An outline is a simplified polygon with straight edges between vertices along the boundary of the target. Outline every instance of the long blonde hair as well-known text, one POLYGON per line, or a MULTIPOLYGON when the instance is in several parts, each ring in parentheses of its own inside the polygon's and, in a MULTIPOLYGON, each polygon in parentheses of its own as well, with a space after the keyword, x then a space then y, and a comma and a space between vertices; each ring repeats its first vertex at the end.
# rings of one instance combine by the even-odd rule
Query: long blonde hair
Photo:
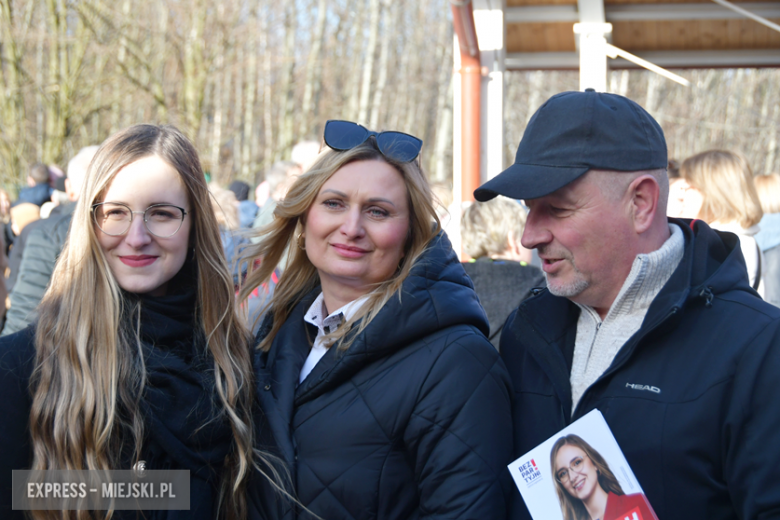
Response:
POLYGON ((416 161, 404 163, 395 161, 381 154, 372 138, 358 147, 345 151, 326 150, 304 175, 299 177, 289 190, 286 197, 277 204, 272 222, 261 231, 262 240, 244 251, 252 266, 255 259, 261 261, 259 268, 250 273, 239 293, 239 300, 243 301, 258 286, 268 281, 286 251, 289 260, 268 305, 273 318, 272 329, 259 346, 263 350, 269 350, 275 336, 296 304, 319 284, 319 275, 305 252, 297 246, 297 238, 302 229, 302 222, 322 187, 341 167, 356 161, 383 161, 392 166, 401 174, 407 189, 409 208, 409 232, 401 262, 395 274, 378 285, 354 317, 328 336, 330 343, 339 342, 341 348, 349 348, 349 341, 343 341, 354 323, 361 320, 357 333, 366 327, 393 294, 398 293, 411 268, 441 227, 433 205, 431 189, 420 166, 416 161))
MULTIPOLYGON (((205 179, 196 150, 186 137, 173 126, 136 125, 117 133, 103 143, 90 164, 71 223, 69 237, 55 267, 49 287, 40 305, 35 340, 37 359, 32 381, 33 393, 30 427, 34 455, 33 469, 121 469, 123 447, 131 443, 135 462, 141 454, 144 426, 140 407, 146 375, 140 339, 119 331, 128 330, 127 316, 137 316, 138 309, 126 304, 97 239, 91 213, 92 204, 99 201, 120 169, 141 158, 155 154, 179 172, 191 207, 186 218, 192 218, 190 242, 197 268, 196 322, 204 329, 208 351, 213 360, 216 393, 233 434, 233 447, 226 461, 220 492, 221 516, 240 519, 246 516, 245 486, 253 460, 251 411, 253 387, 249 333, 236 314, 232 279, 228 272, 205 179)), ((99 513, 86 511, 68 512, 34 511, 34 518, 102 518, 99 513)))
POLYGON ((722 150, 711 150, 694 155, 683 162, 680 169, 681 177, 701 193, 703 200, 698 217, 708 223, 718 222, 723 223, 736 222, 743 228, 748 228, 758 223, 763 215, 760 201, 753 182, 753 172, 746 158, 740 153, 722 150))

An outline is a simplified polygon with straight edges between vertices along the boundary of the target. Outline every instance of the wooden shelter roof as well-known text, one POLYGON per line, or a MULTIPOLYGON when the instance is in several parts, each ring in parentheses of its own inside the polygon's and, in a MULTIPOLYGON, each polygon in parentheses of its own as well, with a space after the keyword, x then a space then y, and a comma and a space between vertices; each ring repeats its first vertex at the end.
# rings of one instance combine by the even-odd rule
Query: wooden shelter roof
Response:
MULTIPOLYGON (((723 67, 780 66, 780 33, 711 0, 603 0, 604 18, 614 28, 608 38, 613 45, 664 67, 723 67)), ((578 61, 573 24, 581 21, 577 0, 506 0, 505 22, 506 26, 506 67, 511 70, 526 69, 577 69, 578 61)), ((730 0, 733 4, 776 23, 780 23, 780 0, 730 0)), ((610 60, 610 68, 627 68, 636 66, 624 60, 610 60)))

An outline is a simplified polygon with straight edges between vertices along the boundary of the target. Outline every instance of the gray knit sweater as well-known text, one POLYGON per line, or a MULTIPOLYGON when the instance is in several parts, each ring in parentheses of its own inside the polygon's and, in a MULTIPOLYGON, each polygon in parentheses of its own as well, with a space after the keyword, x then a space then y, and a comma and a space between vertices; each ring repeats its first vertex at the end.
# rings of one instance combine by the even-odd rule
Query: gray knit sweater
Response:
POLYGON ((677 267, 684 253, 684 240, 682 231, 676 225, 670 225, 671 236, 660 249, 650 253, 637 255, 627 278, 603 321, 595 310, 589 306, 577 304, 581 309, 578 323, 570 382, 572 387, 572 413, 586 390, 608 369, 616 355, 629 338, 639 330, 650 305, 677 267))

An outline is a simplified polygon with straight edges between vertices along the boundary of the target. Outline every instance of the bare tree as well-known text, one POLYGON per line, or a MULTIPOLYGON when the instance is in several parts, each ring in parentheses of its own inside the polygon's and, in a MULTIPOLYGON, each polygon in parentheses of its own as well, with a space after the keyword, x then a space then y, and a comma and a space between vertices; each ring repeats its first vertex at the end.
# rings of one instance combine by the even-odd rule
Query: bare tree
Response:
POLYGON ((369 35, 365 55, 363 69, 358 112, 358 121, 366 122, 368 118, 368 113, 371 90, 371 85, 373 77, 373 71, 379 28, 380 4, 380 0, 369 0, 370 8, 369 35))
POLYGON ((22 94, 22 85, 24 74, 20 51, 15 38, 15 21, 10 0, 0 0, 0 30, 4 36, 2 49, 3 53, 3 65, 0 69, 1 78, 0 87, 0 116, 2 120, 3 133, 0 142, 0 155, 3 165, 3 182, 20 177, 26 149, 26 143, 24 138, 25 106, 22 94))
POLYGON ((296 26, 297 9, 295 2, 291 1, 285 4, 284 19, 285 36, 284 51, 284 59, 282 77, 282 108, 279 118, 279 139, 276 154, 277 159, 288 156, 293 144, 294 137, 293 133, 294 125, 294 89, 296 26))
POLYGON ((321 54, 325 32, 327 8, 326 0, 318 0, 317 7, 317 15, 314 32, 312 36, 311 45, 307 62, 305 83, 301 109, 299 116, 298 134, 302 137, 308 136, 310 129, 310 122, 313 115, 317 114, 313 113, 314 105, 314 101, 317 96, 322 78, 322 58, 321 54))
POLYGON ((201 123, 202 107, 208 68, 205 50, 204 33, 206 22, 208 4, 206 0, 193 0, 190 11, 191 15, 191 22, 184 39, 183 68, 182 72, 184 107, 183 105, 185 130, 190 135, 197 135, 201 123))

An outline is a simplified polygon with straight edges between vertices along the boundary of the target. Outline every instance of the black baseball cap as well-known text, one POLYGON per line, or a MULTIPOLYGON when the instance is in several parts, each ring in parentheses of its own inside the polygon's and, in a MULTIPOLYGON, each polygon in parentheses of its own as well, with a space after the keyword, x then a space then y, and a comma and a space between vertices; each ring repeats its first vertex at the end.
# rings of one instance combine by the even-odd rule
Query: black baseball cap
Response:
POLYGON ((667 168, 667 148, 662 128, 640 105, 625 97, 614 94, 595 92, 592 88, 583 92, 565 92, 557 94, 545 102, 530 119, 517 150, 515 163, 504 171, 475 190, 474 195, 478 201, 487 201, 500 194, 515 199, 533 199, 547 195, 577 179, 591 169, 609 170, 628 172, 667 168))

